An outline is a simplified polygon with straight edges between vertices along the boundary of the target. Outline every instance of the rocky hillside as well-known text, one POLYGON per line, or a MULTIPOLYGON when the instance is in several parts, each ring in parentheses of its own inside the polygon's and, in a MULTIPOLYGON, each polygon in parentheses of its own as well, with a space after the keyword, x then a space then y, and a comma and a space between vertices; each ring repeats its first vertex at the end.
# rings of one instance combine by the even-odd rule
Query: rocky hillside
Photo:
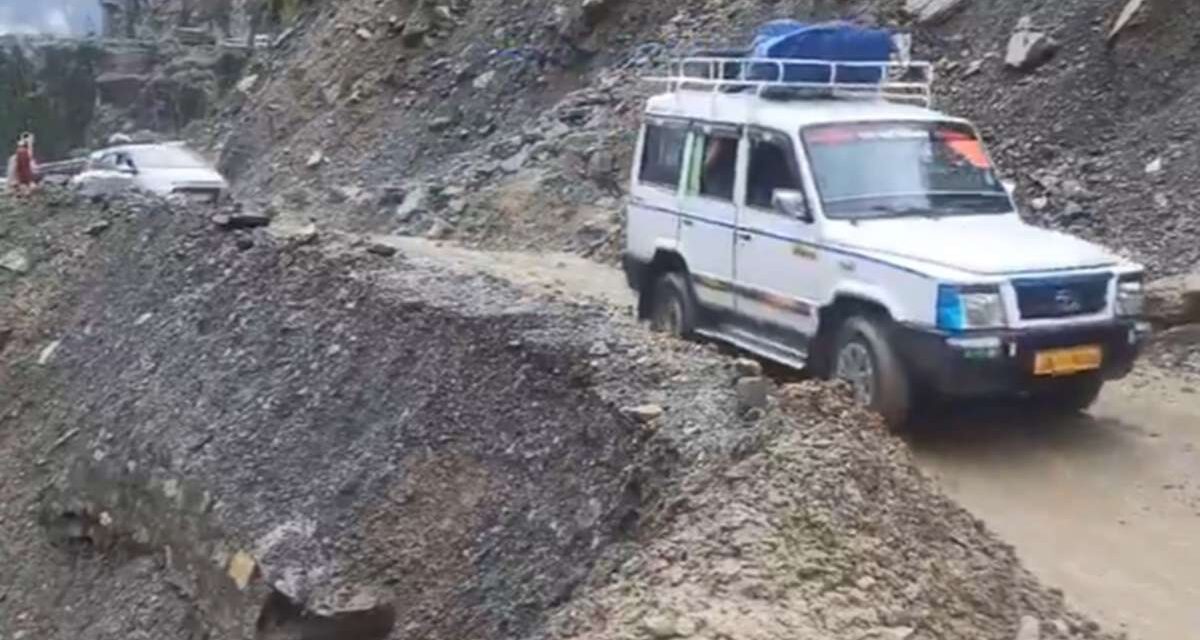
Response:
POLYGON ((91 205, 49 190, 31 203, 0 199, 0 459, 0 564, 0 634, 7 638, 249 638, 283 640, 479 638, 832 638, 837 640, 971 638, 987 640, 1116 638, 1063 606, 1062 596, 1040 586, 982 523, 942 496, 914 466, 905 446, 833 388, 815 384, 774 389, 753 361, 733 361, 699 345, 657 339, 608 308, 545 301, 490 278, 444 272, 420 258, 330 232, 268 233, 252 215, 218 219, 150 200, 91 205))
POLYGON ((620 241, 620 206, 637 113, 650 89, 635 80, 655 60, 705 44, 741 43, 753 25, 772 17, 826 18, 844 16, 914 31, 917 55, 938 61, 940 108, 975 119, 989 136, 1004 173, 1020 182, 1023 203, 1032 219, 1094 238, 1140 257, 1164 274, 1187 270, 1200 260, 1196 234, 1196 74, 1200 72, 1194 5, 1147 1, 1110 37, 1125 0, 967 0, 926 3, 915 0, 839 1, 671 0, 649 4, 607 0, 580 2, 537 0, 522 2, 423 0, 382 4, 368 0, 313 4, 287 45, 252 69, 251 96, 214 129, 213 141, 243 194, 286 211, 307 214, 345 225, 444 236, 502 246, 563 248, 612 257, 620 241), (1013 37, 1035 45, 1006 64, 1013 37))

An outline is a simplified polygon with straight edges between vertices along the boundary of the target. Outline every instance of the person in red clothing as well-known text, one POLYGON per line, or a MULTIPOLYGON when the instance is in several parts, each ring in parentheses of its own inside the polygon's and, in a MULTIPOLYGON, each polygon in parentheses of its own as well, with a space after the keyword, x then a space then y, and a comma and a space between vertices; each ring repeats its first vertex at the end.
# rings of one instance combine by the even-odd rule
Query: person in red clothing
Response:
POLYGON ((19 141, 13 163, 14 182, 17 193, 27 193, 33 190, 36 180, 36 163, 33 153, 33 135, 28 133, 22 135, 19 141))

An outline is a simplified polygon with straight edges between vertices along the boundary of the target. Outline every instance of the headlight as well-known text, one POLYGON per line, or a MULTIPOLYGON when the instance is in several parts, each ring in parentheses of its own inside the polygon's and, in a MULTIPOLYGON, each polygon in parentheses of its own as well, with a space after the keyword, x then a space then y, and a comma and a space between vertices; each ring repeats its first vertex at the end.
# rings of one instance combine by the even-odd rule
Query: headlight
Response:
POLYGON ((967 286, 941 285, 938 290, 937 309, 937 327, 944 330, 957 331, 1003 327, 1005 323, 1005 315, 1002 298, 999 289, 993 286, 967 286))
POLYGON ((1120 316, 1140 316, 1144 314, 1145 298, 1142 273, 1122 276, 1118 283, 1116 306, 1116 313, 1120 316))

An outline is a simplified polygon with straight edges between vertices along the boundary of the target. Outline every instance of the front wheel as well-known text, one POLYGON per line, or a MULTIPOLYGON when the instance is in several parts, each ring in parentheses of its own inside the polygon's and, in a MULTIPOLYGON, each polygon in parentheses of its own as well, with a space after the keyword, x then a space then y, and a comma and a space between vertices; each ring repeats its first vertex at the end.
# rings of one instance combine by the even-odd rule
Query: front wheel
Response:
POLYGON ((855 316, 847 319, 840 329, 832 360, 832 376, 849 384, 858 403, 880 414, 891 429, 900 431, 906 424, 911 410, 912 394, 908 373, 887 338, 888 334, 883 320, 872 318, 855 316))

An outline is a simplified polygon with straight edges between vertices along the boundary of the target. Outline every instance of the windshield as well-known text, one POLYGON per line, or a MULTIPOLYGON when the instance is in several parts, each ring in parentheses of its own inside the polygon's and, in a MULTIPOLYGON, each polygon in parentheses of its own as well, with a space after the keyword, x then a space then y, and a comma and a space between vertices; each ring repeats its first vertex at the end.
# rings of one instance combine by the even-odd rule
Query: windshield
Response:
POLYGON ((138 168, 182 169, 187 168, 207 168, 207 163, 199 156, 186 148, 173 146, 149 146, 128 149, 129 154, 138 168))
POLYGON ((881 123, 824 125, 805 129, 802 135, 826 215, 831 218, 856 219, 917 215, 934 216, 1009 213, 1012 209, 1009 196, 994 172, 981 142, 970 127, 955 123, 887 122, 881 123))

